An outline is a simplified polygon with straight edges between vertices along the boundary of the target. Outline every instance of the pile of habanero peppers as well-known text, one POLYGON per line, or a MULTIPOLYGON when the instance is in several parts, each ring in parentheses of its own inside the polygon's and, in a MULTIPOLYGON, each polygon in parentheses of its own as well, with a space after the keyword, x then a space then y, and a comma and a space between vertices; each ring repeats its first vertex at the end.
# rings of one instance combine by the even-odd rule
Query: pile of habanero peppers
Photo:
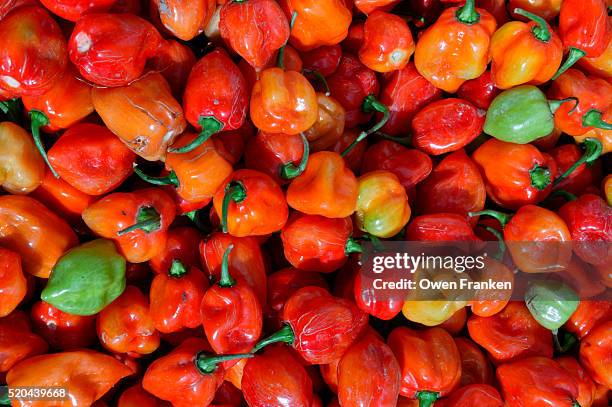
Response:
MULTIPOLYGON (((9 399, 6 387, 0 387, 0 404, 18 406, 333 407, 337 406, 486 407, 605 407, 612 387, 612 302, 599 299, 612 285, 612 178, 608 153, 612 148, 612 24, 609 0, 0 0, 0 385, 25 391, 9 399), (411 301, 395 296, 382 298, 363 285, 360 271, 363 242, 408 241, 496 241, 569 242, 565 266, 574 278, 561 288, 541 287, 558 297, 536 308, 528 301, 411 301), (33 390, 66 389, 68 396, 40 400, 33 390), (581 282, 578 301, 572 280, 581 282), (594 251, 588 242, 604 243, 594 251)), ((527 258, 512 272, 500 262, 488 264, 496 274, 539 272, 527 258)))

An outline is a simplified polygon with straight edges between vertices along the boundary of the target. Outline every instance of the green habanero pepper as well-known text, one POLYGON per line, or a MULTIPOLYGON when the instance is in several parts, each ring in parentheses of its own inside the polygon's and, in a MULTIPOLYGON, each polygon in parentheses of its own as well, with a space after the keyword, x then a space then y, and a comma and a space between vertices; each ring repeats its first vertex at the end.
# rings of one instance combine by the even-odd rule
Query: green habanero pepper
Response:
POLYGON ((484 132, 502 141, 520 144, 525 144, 550 134, 554 128, 554 113, 562 103, 572 100, 576 101, 575 97, 562 100, 547 100, 543 92, 535 86, 529 85, 522 85, 503 91, 493 100, 487 112, 484 128, 484 132))
POLYGON ((113 242, 105 239, 99 239, 78 246, 65 253, 57 262, 44 289, 41 294, 41 299, 61 310, 70 314, 87 316, 96 314, 122 294, 126 285, 126 260, 117 251, 113 242))
POLYGON ((554 332, 558 330, 568 320, 578 307, 579 303, 579 299, 577 293, 563 282, 552 280, 537 280, 529 283, 525 296, 525 301, 528 308, 533 317, 544 327, 554 332))

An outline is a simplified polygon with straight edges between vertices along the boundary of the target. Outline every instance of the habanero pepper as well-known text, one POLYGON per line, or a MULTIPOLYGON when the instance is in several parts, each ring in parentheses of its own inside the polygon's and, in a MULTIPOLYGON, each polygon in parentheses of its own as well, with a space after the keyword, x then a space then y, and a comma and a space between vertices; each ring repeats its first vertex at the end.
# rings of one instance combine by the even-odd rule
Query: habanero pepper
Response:
POLYGON ((100 14, 82 16, 76 23, 68 43, 68 55, 83 77, 97 85, 110 87, 125 86, 142 77, 145 72, 147 62, 158 54, 164 45, 164 40, 152 24, 138 16, 127 13, 121 14, 100 14), (113 59, 106 56, 112 55, 113 59))
POLYGON ((496 87, 493 81, 491 71, 487 70, 477 78, 469 80, 463 83, 456 93, 458 97, 468 101, 480 109, 488 109, 492 101, 501 91, 501 90, 496 87))
POLYGON ((166 243, 164 250, 158 255, 149 260, 149 265, 153 272, 160 274, 167 274, 174 265, 176 259, 188 270, 193 267, 200 269, 199 244, 202 238, 202 234, 194 227, 174 227, 168 231, 166 243))
POLYGON ((165 248, 168 228, 175 216, 175 205, 171 197, 159 188, 149 188, 130 192, 118 192, 110 194, 93 204, 84 211, 82 217, 89 228, 98 235, 114 241, 128 261, 132 263, 139 263, 147 261, 156 256, 165 248))
POLYGON ((403 69, 407 64, 414 51, 415 47, 411 32, 405 20, 396 15, 377 10, 369 14, 364 25, 364 40, 359 51, 359 59, 366 66, 374 71, 383 73, 403 69))
POLYGON ((34 356, 46 353, 48 349, 48 345, 42 337, 32 332, 29 320, 26 314, 20 310, 16 310, 13 312, 0 318, 0 345, 2 350, 2 354, 0 358, 0 374, 8 371, 21 361, 26 360, 34 356))
POLYGON ((271 177, 280 185, 287 184, 292 178, 302 173, 306 166, 310 149, 308 141, 303 132, 299 135, 290 135, 279 133, 269 133, 260 131, 256 136, 249 140, 244 152, 244 159, 246 167, 266 174, 271 177))
POLYGON ((336 44, 337 45, 323 46, 319 47, 312 50, 300 53, 303 63, 303 68, 308 71, 313 72, 317 72, 326 78, 327 77, 334 73, 340 63, 340 60, 342 56, 342 50, 341 46, 336 44))
POLYGON ((596 385, 585 370, 573 356, 563 356, 556 359, 557 363, 570 374, 578 386, 578 395, 576 398, 577 403, 581 406, 592 406, 596 390, 596 385))
POLYGON ((15 309, 25 297, 27 290, 27 281, 22 270, 20 255, 15 252, 0 247, 0 318, 5 317, 15 310, 15 309))
POLYGON ((285 303, 295 290, 308 286, 318 286, 328 290, 328 285, 322 275, 316 272, 305 273, 298 269, 293 267, 288 267, 268 275, 267 282, 268 291, 267 292, 267 302, 269 307, 279 318, 285 303))
POLYGON ((515 18, 521 20, 521 14, 516 13, 516 8, 520 8, 526 11, 534 14, 548 21, 552 20, 559 14, 562 2, 562 0, 510 0, 508 6, 508 10, 513 10, 512 15, 515 18))
POLYGON ((41 2, 49 11, 62 18, 70 21, 75 22, 82 16, 86 14, 99 13, 103 13, 107 11, 112 7, 116 0, 101 0, 85 1, 63 0, 41 0, 41 2))
POLYGON ((580 350, 579 354, 581 364, 589 374, 594 381, 609 388, 612 387, 612 320, 600 324, 591 330, 580 342, 580 350))
POLYGON ((558 348, 561 348, 557 338, 558 330, 570 317, 575 311, 579 303, 579 299, 578 294, 567 285, 562 282, 551 280, 530 280, 525 293, 525 302, 531 314, 538 323, 553 332, 553 339, 558 348))
POLYGON ((34 331, 43 337, 52 349, 67 350, 89 347, 96 343, 97 338, 96 333, 96 316, 83 316, 71 314, 62 311, 50 304, 43 301, 37 301, 31 306, 30 315, 34 331))
POLYGON ((154 71, 159 71, 164 77, 168 83, 176 100, 181 100, 188 77, 193 67, 196 63, 196 58, 194 52, 185 44, 169 38, 163 50, 163 56, 152 61, 152 67, 154 71))
POLYGON ((416 68, 419 73, 438 88, 450 93, 455 93, 465 81, 479 77, 486 69, 489 59, 489 46, 491 37, 497 26, 495 18, 486 10, 474 7, 475 0, 468 0, 463 7, 452 7, 445 10, 433 25, 424 32, 417 42, 414 59, 416 68))
POLYGON ((21 256, 23 270, 27 273, 43 278, 48 278, 54 265, 61 256, 69 249, 78 243, 77 237, 66 221, 59 217, 38 201, 30 197, 14 195, 0 196, 0 224, 5 225, 0 230, 0 246, 16 252, 21 256))
POLYGON ((405 292, 402 291, 382 290, 374 288, 372 280, 369 276, 365 275, 359 270, 354 274, 353 285, 353 297, 358 308, 370 315, 385 321, 390 320, 397 316, 403 308, 406 299, 405 292))
POLYGON ((111 88, 92 88, 92 98, 95 109, 108 128, 136 154, 149 161, 163 160, 166 155, 166 149, 173 142, 175 138, 185 130, 186 124, 181 107, 173 97, 169 85, 160 73, 152 73, 126 86, 111 88))
POLYGON ((553 189, 566 191, 572 194, 582 194, 590 187, 597 183, 601 173, 601 169, 600 162, 596 160, 599 156, 599 144, 594 140, 586 140, 590 138, 586 138, 582 145, 588 151, 582 152, 579 145, 573 144, 564 144, 547 151, 555 161, 557 165, 557 171, 556 178, 553 189))
POLYGON ((473 384, 493 384, 493 370, 489 361, 479 346, 471 340, 463 337, 459 337, 454 339, 459 352, 461 360, 461 375, 460 386, 465 386, 473 384))
POLYGON ((317 91, 318 115, 318 120, 307 130, 304 133, 310 144, 311 149, 316 152, 328 149, 341 137, 345 129, 346 112, 340 103, 332 97, 317 91))
POLYGON ((387 11, 391 10, 394 6, 400 2, 400 0, 354 0, 354 4, 357 9, 363 13, 367 15, 373 12, 378 10, 387 11))
POLYGON ((45 164, 34 143, 31 136, 25 130, 14 123, 10 122, 0 122, 0 186, 5 190, 13 194, 26 194, 32 192, 42 183, 45 171, 45 164))
POLYGON ((579 304, 576 310, 565 324, 564 329, 568 332, 576 335, 577 339, 581 340, 593 329, 599 325, 609 320, 612 320, 612 303, 606 300, 591 300, 583 299, 579 304))
POLYGON ((451 213, 437 213, 418 216, 412 219, 405 231, 405 240, 410 241, 456 241, 479 242, 480 240, 473 230, 471 225, 468 222, 465 216, 451 213))
POLYGON ((436 402, 436 406, 443 407, 470 407, 474 406, 485 407, 503 407, 504 405, 498 390, 488 384, 472 384, 460 388, 454 391, 446 398, 436 402))
POLYGON ((190 2, 186 4, 179 1, 167 0, 156 0, 153 2, 156 7, 159 14, 159 18, 164 27, 174 36, 184 41, 189 41, 202 32, 206 27, 214 14, 216 6, 216 1, 212 0, 199 0, 190 2))
POLYGON ((8 0, 3 2, 0 6, 0 20, 4 18, 9 12, 19 7, 23 6, 34 5, 38 5, 38 0, 8 0))
POLYGON ((578 60, 577 64, 581 69, 585 73, 606 79, 612 79, 612 41, 610 41, 603 54, 597 57, 584 57, 578 60))

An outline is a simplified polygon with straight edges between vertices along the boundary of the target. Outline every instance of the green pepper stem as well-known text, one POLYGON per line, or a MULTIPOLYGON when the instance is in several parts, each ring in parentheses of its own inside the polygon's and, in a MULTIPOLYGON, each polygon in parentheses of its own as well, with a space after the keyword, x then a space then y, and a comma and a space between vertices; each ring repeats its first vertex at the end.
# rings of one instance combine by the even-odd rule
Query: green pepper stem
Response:
POLYGON ((255 356, 251 353, 241 354, 219 355, 211 356, 204 352, 200 352, 197 356, 195 361, 196 367, 202 374, 211 374, 217 369, 217 365, 222 362, 238 359, 251 358, 255 356))
POLYGON ((136 230, 141 230, 147 233, 159 230, 161 226, 161 219, 160 215, 154 207, 148 206, 142 206, 138 211, 136 219, 137 223, 130 226, 117 232, 118 237, 136 230))
POLYGON ((347 241, 345 247, 345 255, 347 256, 352 253, 360 253, 364 250, 363 249, 359 243, 358 244, 357 240, 351 237, 347 241))
POLYGON ((307 75, 311 75, 315 77, 319 83, 320 82, 324 87, 326 96, 330 96, 331 92, 326 79, 318 70, 313 70, 303 69, 303 74, 307 75))
POLYGON ((345 157, 355 148, 357 144, 363 140, 369 135, 379 131, 386 123, 389 119, 390 115, 390 111, 386 106, 376 99, 375 95, 371 94, 365 97, 361 107, 362 111, 366 113, 379 112, 383 114, 383 118, 372 127, 369 130, 361 132, 358 136, 341 154, 341 156, 345 157))
POLYGON ((595 109, 591 109, 582 117, 582 127, 594 127, 608 130, 612 130, 612 123, 605 122, 602 118, 602 112, 595 109))
POLYGON ((283 179, 289 180, 295 178, 303 173, 306 167, 309 157, 309 144, 308 140, 304 134, 300 133, 303 145, 303 152, 302 157, 300 162, 297 166, 291 162, 286 164, 282 166, 280 174, 283 179))
POLYGON ((552 182, 550 169, 548 167, 537 164, 529 171, 531 182, 531 186, 541 191, 546 189, 552 182))
POLYGON ((583 145, 585 148, 585 152, 579 160, 578 160, 553 182, 554 187, 559 184, 563 179, 567 177, 581 165, 584 163, 589 164, 591 163, 601 156, 603 150, 603 146, 601 142, 597 139, 593 138, 586 138, 583 143, 583 145))
POLYGON ((172 262, 171 266, 167 274, 171 277, 179 278, 186 274, 187 273, 187 269, 183 263, 178 259, 173 259, 172 262))
POLYGON ((499 221, 499 222, 503 227, 509 222, 513 215, 511 214, 507 214, 497 211, 489 209, 479 211, 475 212, 468 212, 468 216, 471 217, 480 216, 484 215, 492 217, 499 221))
POLYGON ((497 230, 489 226, 484 226, 485 231, 486 230, 495 236, 498 242, 498 252, 495 256, 495 258, 500 262, 503 258, 506 247, 502 234, 497 230))
POLYGON ((29 113, 31 121, 31 131, 35 145, 42 157, 48 167, 55 178, 59 179, 60 177, 51 164, 49 160, 42 141, 40 134, 40 128, 49 124, 49 120, 46 115, 42 112, 38 110, 31 110, 29 113))
POLYGON ((563 332, 563 340, 560 339, 560 334, 558 329, 552 331, 552 333, 555 350, 560 353, 566 353, 571 350, 578 341, 577 340, 576 336, 568 332, 563 332))
POLYGON ((234 246, 233 244, 230 244, 225 251, 223 255, 221 267, 221 272, 220 279, 218 283, 219 286, 225 288, 229 288, 235 285, 236 281, 232 278, 229 272, 229 256, 234 246))
POLYGON ((254 353, 271 344, 280 342, 292 345, 295 340, 295 335, 292 328, 288 325, 284 325, 280 330, 260 341, 254 346, 251 352, 254 353))
POLYGON ((456 15, 457 20, 465 24, 471 25, 479 22, 480 18, 480 14, 476 11, 475 4, 475 0, 467 0, 465 4, 457 10, 456 15))
POLYGON ((230 201, 235 201, 233 202, 240 203, 246 199, 246 190, 243 183, 239 181, 231 181, 226 185, 225 189, 225 193, 222 204, 221 224, 223 233, 228 233, 228 220, 227 222, 230 201))
POLYGON ((548 198, 562 197, 568 201, 573 201, 577 199, 577 196, 565 190, 558 190, 551 193, 548 198))
POLYGON ((418 391, 415 396, 419 401, 419 407, 431 407, 440 396, 440 393, 436 392, 426 391, 418 391))
POLYGON ((217 133, 222 130, 224 124, 212 116, 201 116, 198 121, 198 125, 202 128, 198 136, 188 144, 182 147, 176 148, 170 147, 167 152, 174 153, 179 153, 177 154, 187 153, 192 151, 207 141, 213 134, 217 133))
MULTIPOLYGON (((282 68, 280 69, 285 69, 284 63, 284 59, 285 49, 288 42, 288 41, 279 49, 277 59, 277 67, 282 68)), ((298 14, 297 11, 294 11, 291 17, 290 24, 290 33, 292 30, 296 19, 298 14)))
POLYGON ((556 79, 580 59, 586 55, 586 52, 578 48, 574 47, 569 48, 568 56, 566 60, 551 79, 554 80, 556 79))
POLYGON ((143 180, 151 184, 164 186, 167 185, 172 185, 178 188, 180 184, 175 172, 171 171, 167 176, 161 177, 154 177, 146 174, 140 169, 136 163, 134 163, 133 168, 134 172, 143 180))
POLYGON ((575 103, 574 107, 568 112, 570 114, 574 112, 574 111, 578 106, 579 102, 578 98, 574 97, 570 97, 568 98, 557 100, 548 100, 549 109, 550 109, 552 114, 554 114, 560 107, 563 103, 570 101, 574 101, 575 103))
POLYGON ((574 400, 573 399, 572 406, 573 407, 581 407, 581 406, 578 401, 574 400))
POLYGON ((537 15, 520 8, 515 8, 514 13, 525 17, 539 24, 533 28, 532 31, 535 37, 539 40, 543 42, 547 42, 551 39, 551 34, 547 24, 545 20, 541 17, 537 15))

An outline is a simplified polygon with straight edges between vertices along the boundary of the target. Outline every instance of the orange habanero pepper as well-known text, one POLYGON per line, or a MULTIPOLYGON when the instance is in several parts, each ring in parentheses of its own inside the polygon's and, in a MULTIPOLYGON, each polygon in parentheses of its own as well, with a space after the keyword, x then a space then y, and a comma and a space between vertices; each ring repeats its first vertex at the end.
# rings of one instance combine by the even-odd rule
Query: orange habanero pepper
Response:
POLYGON ((42 182, 45 169, 43 160, 36 148, 31 136, 23 129, 17 125, 11 122, 2 122, 0 125, 0 186, 7 191, 13 194, 26 194, 31 192, 37 188, 42 182))
POLYGON ((4 317, 11 313, 16 308, 26 295, 27 289, 27 281, 23 273, 21 265, 21 258, 17 253, 0 247, 0 317, 4 317))
POLYGON ((204 30, 215 12, 216 4, 216 0, 199 0, 187 2, 172 0, 155 0, 154 3, 159 13, 159 17, 164 27, 173 35, 178 38, 185 41, 189 41, 204 30))

